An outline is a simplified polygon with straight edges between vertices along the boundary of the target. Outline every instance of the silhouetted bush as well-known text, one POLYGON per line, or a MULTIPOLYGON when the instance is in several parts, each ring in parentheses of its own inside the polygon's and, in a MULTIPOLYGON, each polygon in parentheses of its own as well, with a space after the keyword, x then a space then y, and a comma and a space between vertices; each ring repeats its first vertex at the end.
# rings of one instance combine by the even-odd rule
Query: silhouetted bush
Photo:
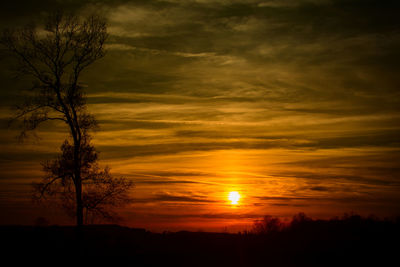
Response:
POLYGON ((252 232, 256 234, 265 234, 277 232, 281 231, 285 226, 280 220, 279 218, 275 218, 269 215, 267 215, 261 220, 256 220, 253 226, 252 232))

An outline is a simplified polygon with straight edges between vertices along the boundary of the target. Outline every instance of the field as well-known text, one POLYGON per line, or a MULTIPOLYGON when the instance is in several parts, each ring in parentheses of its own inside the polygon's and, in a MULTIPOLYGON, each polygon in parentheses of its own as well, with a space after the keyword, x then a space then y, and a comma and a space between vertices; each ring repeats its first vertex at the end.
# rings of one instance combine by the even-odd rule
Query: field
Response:
POLYGON ((395 260, 399 251, 399 221, 383 221, 352 216, 345 219, 338 219, 326 221, 318 220, 304 221, 296 223, 275 231, 271 230, 264 233, 238 233, 176 232, 153 233, 142 229, 136 229, 112 225, 100 225, 84 226, 82 240, 78 242, 75 228, 71 226, 1 226, 0 231, 4 248, 2 249, 3 259, 10 258, 15 264, 22 260, 44 265, 53 264, 85 262, 89 264, 108 263, 114 266, 372 266, 386 266, 395 260))

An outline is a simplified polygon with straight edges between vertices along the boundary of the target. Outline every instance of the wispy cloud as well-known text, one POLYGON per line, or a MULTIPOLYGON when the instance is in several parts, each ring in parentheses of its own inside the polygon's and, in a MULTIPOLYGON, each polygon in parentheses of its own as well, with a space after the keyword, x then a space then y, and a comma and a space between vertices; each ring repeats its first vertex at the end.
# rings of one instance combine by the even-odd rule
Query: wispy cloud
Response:
POLYGON ((165 202, 169 202, 188 203, 186 202, 193 203, 212 203, 217 201, 210 199, 206 198, 208 197, 191 194, 174 194, 163 192, 165 193, 158 193, 153 196, 149 198, 135 199, 134 200, 135 203, 144 203, 165 202))

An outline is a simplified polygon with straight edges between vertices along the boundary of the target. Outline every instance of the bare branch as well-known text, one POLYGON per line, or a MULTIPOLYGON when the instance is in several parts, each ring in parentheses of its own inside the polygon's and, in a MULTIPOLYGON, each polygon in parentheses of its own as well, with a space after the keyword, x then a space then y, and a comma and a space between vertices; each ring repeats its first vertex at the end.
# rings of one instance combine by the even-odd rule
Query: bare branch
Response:
MULTIPOLYGON (((124 205, 133 201, 129 196, 129 191, 133 186, 132 182, 124 178, 116 178, 111 175, 108 167, 100 169, 97 163, 98 160, 97 153, 92 145, 86 143, 81 149, 82 185, 83 191, 82 200, 82 204, 85 210, 86 221, 88 221, 90 216, 92 220, 97 219, 112 220, 118 217, 112 210, 112 207, 124 205)), ((53 201, 58 201, 63 208, 66 209, 67 213, 73 215, 70 210, 75 207, 70 203, 74 200, 75 189, 69 185, 74 184, 74 174, 71 170, 73 163, 73 147, 67 140, 61 147, 62 154, 55 159, 43 164, 43 168, 46 173, 44 181, 36 186, 36 195, 43 197, 47 197, 53 201)))
POLYGON ((61 121, 66 123, 73 143, 65 142, 61 148, 62 153, 44 169, 48 176, 41 184, 36 186, 42 197, 44 193, 50 196, 55 195, 59 196, 64 207, 76 207, 77 226, 82 224, 84 204, 82 200, 88 192, 96 192, 96 210, 92 209, 92 213, 100 213, 109 216, 105 211, 106 199, 111 199, 114 195, 108 191, 118 188, 118 192, 123 192, 118 187, 108 185, 109 181, 99 179, 99 177, 109 177, 96 166, 97 154, 90 142, 89 131, 94 129, 97 125, 96 120, 87 110, 85 95, 79 83, 81 74, 86 68, 99 59, 104 56, 104 44, 107 38, 106 23, 104 19, 98 16, 90 16, 83 20, 75 16, 68 16, 59 11, 48 17, 44 27, 40 32, 32 24, 24 29, 3 31, 0 41, 19 62, 17 72, 23 75, 28 75, 33 78, 33 85, 27 95, 25 103, 17 107, 17 112, 12 121, 22 121, 21 137, 25 136, 27 132, 34 130, 45 121, 61 121), (95 180, 94 188, 84 183, 95 180))

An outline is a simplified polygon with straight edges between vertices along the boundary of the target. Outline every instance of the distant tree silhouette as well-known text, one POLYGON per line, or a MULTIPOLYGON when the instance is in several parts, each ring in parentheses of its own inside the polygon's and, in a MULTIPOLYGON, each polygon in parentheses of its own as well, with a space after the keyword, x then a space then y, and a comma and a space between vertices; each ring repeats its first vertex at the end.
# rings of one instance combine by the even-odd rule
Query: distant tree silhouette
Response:
POLYGON ((308 222, 310 222, 313 220, 304 213, 302 212, 299 213, 293 216, 291 223, 291 227, 296 227, 300 225, 302 225, 308 222))
POLYGON ((267 215, 261 220, 259 220, 255 221, 253 227, 252 232, 258 234, 266 234, 276 232, 278 232, 283 229, 284 225, 280 220, 281 219, 277 218, 267 215))
POLYGON ((70 179, 75 192, 76 222, 79 229, 83 222, 83 213, 84 205, 82 195, 82 178, 85 161, 84 156, 88 153, 84 151, 88 145, 86 140, 89 135, 89 131, 97 126, 96 120, 87 110, 86 100, 83 88, 79 83, 82 72, 93 63, 105 55, 104 44, 107 38, 106 22, 103 18, 93 15, 82 19, 73 15, 66 15, 61 12, 57 12, 48 16, 43 28, 38 28, 34 25, 30 25, 22 29, 8 29, 3 31, 0 41, 15 57, 19 63, 18 70, 20 74, 27 75, 33 78, 33 86, 25 93, 26 99, 24 104, 18 106, 14 120, 22 120, 23 126, 21 137, 25 136, 28 131, 35 130, 41 123, 52 120, 64 122, 69 130, 71 140, 71 144, 65 146, 71 150, 70 179))
POLYGON ((35 226, 40 227, 44 227, 49 226, 50 223, 49 220, 43 217, 39 217, 35 219, 34 224, 35 226))
MULTIPOLYGON (((82 198, 83 215, 85 223, 92 223, 96 220, 116 221, 118 218, 116 213, 111 209, 131 202, 129 195, 129 189, 133 186, 132 182, 124 178, 116 178, 112 176, 108 167, 100 168, 98 164, 98 155, 94 147, 90 144, 90 140, 87 136, 81 146, 80 154, 81 162, 82 198)), ((74 147, 67 139, 61 147, 61 154, 53 160, 43 163, 43 169, 46 174, 42 182, 33 184, 34 190, 34 199, 38 201, 49 200, 61 206, 71 217, 76 217, 75 209, 76 205, 75 200, 76 195, 74 181, 74 174, 73 170, 74 162, 74 147)))

